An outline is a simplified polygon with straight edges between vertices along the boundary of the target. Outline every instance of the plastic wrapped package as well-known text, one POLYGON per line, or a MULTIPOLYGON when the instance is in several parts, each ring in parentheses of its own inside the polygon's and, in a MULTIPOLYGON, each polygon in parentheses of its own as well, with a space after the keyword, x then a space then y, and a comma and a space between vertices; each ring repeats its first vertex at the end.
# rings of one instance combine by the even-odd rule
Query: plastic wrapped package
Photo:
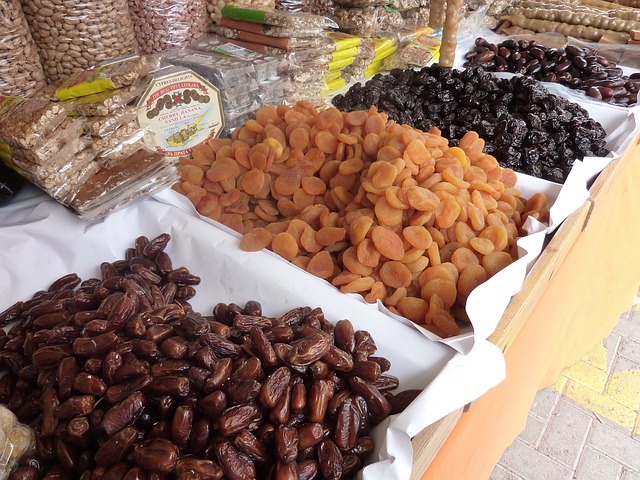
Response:
POLYGON ((46 85, 43 68, 38 53, 19 0, 4 0, 0 5, 0 96, 11 96, 30 97, 46 85))
POLYGON ((152 193, 175 183, 179 179, 175 161, 170 158, 144 148, 139 150, 112 168, 101 170, 90 178, 81 188, 68 206, 80 217, 87 220, 94 220, 124 206, 138 198, 152 193))
POLYGON ((11 153, 25 159, 37 164, 45 164, 51 162, 64 148, 71 141, 78 138, 82 135, 86 121, 84 117, 76 118, 66 117, 58 127, 48 134, 46 139, 43 144, 33 149, 26 149, 19 147, 15 147, 11 148, 11 153))
POLYGON ((163 63, 168 64, 182 66, 190 69, 197 73, 220 89, 226 86, 244 88, 239 84, 246 83, 257 86, 256 81, 256 72, 252 62, 220 53, 195 51, 187 49, 185 50, 174 50, 170 51, 164 56, 163 63))
POLYGON ((336 5, 333 0, 310 0, 310 13, 317 15, 329 17, 332 18, 335 12, 336 5))
POLYGON ((136 84, 114 90, 107 91, 78 98, 73 101, 71 110, 74 115, 79 116, 93 117, 100 116, 106 117, 114 114, 135 101, 144 89, 144 85, 136 83, 136 84))
POLYGON ((44 144, 47 140, 47 136, 63 122, 67 115, 70 105, 62 104, 39 98, 13 100, 10 105, 0 110, 0 142, 5 143, 11 147, 15 147, 33 150, 44 144))
POLYGON ((90 138, 79 138, 71 141, 64 148, 52 161, 42 165, 35 164, 25 159, 21 159, 17 156, 12 158, 13 163, 19 170, 22 175, 30 181, 47 192, 63 184, 68 184, 79 185, 73 174, 78 169, 89 161, 93 161, 94 156, 88 159, 84 156, 78 158, 78 154, 84 150, 90 145, 90 138))
POLYGON ((147 54, 156 53, 172 48, 185 46, 206 34, 208 29, 207 13, 205 0, 128 0, 129 9, 132 17, 137 41, 142 51, 147 54))
POLYGON ((398 11, 403 12, 411 9, 420 8, 420 4, 419 0, 389 0, 388 4, 393 8, 398 11))
POLYGON ((137 55, 133 54, 120 57, 83 71, 77 72, 69 77, 56 89, 55 96, 58 100, 66 100, 86 96, 133 85, 139 78, 145 75, 150 71, 158 68, 159 64, 156 58, 137 55))
POLYGON ((346 8, 342 7, 336 8, 333 18, 339 26, 340 30, 358 36, 370 36, 376 31, 383 28, 383 18, 386 17, 386 11, 383 7, 373 6, 358 8, 346 8))
POLYGON ((95 154, 90 148, 86 148, 77 154, 73 169, 69 169, 68 176, 69 180, 60 183, 45 190, 49 195, 61 204, 68 205, 86 182, 101 169, 100 165, 94 160, 95 154))
POLYGON ((310 4, 310 0, 275 0, 275 8, 278 10, 294 13, 309 13, 311 8, 310 4))
POLYGON ((57 83, 74 73, 96 65, 108 59, 139 51, 131 18, 128 9, 127 0, 88 0, 72 1, 22 0, 22 6, 41 57, 46 78, 51 83, 57 83))
POLYGON ((137 151, 145 145, 144 141, 146 129, 140 127, 136 120, 124 125, 123 125, 107 136, 102 138, 94 138, 90 147, 96 152, 96 160, 102 168, 108 169, 116 165, 137 151))
POLYGON ((438 58, 439 55, 440 41, 435 35, 419 35, 415 40, 399 48, 395 55, 388 57, 384 62, 382 67, 386 70, 390 70, 396 68, 404 69, 416 67, 425 67, 438 58))
POLYGON ((267 35, 259 34, 233 28, 223 27, 214 27, 213 32, 225 38, 261 44, 278 48, 285 50, 300 48, 328 49, 330 42, 324 35, 319 35, 301 36, 292 31, 288 37, 274 37, 267 35))
POLYGON ((318 27, 298 28, 293 32, 290 27, 282 27, 252 22, 248 21, 236 20, 229 18, 222 18, 220 21, 220 26, 272 37, 281 38, 286 38, 292 36, 292 32, 296 37, 302 37, 323 36, 325 29, 318 27))
POLYGON ((360 8, 372 6, 383 6, 388 2, 385 0, 333 0, 337 7, 356 8, 360 8))
POLYGON ((128 124, 136 118, 138 113, 136 108, 132 106, 125 106, 111 115, 105 116, 98 116, 86 117, 86 121, 84 127, 84 133, 92 136, 101 138, 107 136, 123 125, 128 124))
POLYGON ((21 459, 35 452, 36 444, 34 430, 24 424, 20 423, 13 412, 3 405, 0 405, 0 447, 0 480, 7 480, 13 470, 21 459))
POLYGON ((302 28, 302 29, 315 27, 327 29, 334 28, 338 28, 338 24, 331 18, 307 13, 294 13, 279 11, 272 9, 267 9, 245 8, 234 5, 225 5, 221 13, 223 17, 239 20, 244 20, 258 23, 290 28, 295 29, 302 28))
POLYGON ((407 27, 416 26, 424 26, 428 25, 429 21, 429 7, 418 7, 400 12, 407 27))

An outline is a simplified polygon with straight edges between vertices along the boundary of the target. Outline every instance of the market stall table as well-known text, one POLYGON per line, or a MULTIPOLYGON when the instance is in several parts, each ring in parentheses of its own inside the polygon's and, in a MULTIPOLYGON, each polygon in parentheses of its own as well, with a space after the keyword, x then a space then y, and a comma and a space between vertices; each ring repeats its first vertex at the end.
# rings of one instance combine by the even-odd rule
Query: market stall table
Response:
POLYGON ((628 310, 638 289, 640 264, 640 252, 634 240, 640 237, 640 188, 637 181, 640 176, 640 147, 637 136, 622 157, 612 162, 598 177, 590 189, 590 199, 568 218, 551 239, 525 281, 522 291, 513 298, 494 334, 489 339, 504 351, 507 369, 507 379, 475 401, 456 423, 459 412, 454 413, 422 432, 413 440, 415 461, 412 478, 426 480, 458 479, 463 480, 477 480, 488 479, 504 451, 524 429, 528 412, 538 391, 553 384, 560 372, 577 361, 596 344, 610 333, 622 313, 628 310))

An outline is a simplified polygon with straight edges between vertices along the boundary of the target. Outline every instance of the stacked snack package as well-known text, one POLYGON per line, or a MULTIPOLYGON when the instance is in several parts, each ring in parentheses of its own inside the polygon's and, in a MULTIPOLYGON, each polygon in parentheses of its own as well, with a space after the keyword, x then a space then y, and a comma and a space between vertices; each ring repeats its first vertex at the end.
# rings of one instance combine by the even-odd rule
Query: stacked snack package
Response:
POLYGON ((281 103, 286 94, 287 86, 282 80, 281 73, 285 67, 281 58, 261 54, 231 43, 227 39, 214 35, 208 35, 185 49, 167 51, 163 57, 163 63, 181 66, 192 70, 219 89, 220 93, 226 132, 244 123, 262 104, 281 103))
POLYGON ((5 162, 24 177, 62 203, 67 203, 90 176, 96 173, 99 168, 89 147, 89 140, 83 136, 84 118, 68 118, 70 104, 64 104, 41 98, 24 99, 15 97, 5 101, 0 113, 0 142, 4 144, 5 162))
MULTIPOLYGON (((226 4, 231 4, 252 8, 265 9, 271 9, 276 8, 276 0, 206 0, 206 7, 209 17, 209 23, 210 27, 217 25, 222 17, 221 13, 226 4)), ((295 4, 301 0, 294 0, 295 4)), ((291 0, 283 0, 287 2, 291 0)))
POLYGON ((205 0, 128 0, 129 9, 131 14, 138 43, 143 53, 150 54, 177 47, 184 46, 205 35, 208 29, 208 19, 205 0))
POLYGON ((396 51, 396 47, 392 38, 374 37, 366 40, 365 42, 368 47, 362 51, 352 64, 346 67, 341 76, 348 82, 353 80, 357 81, 374 75, 382 70, 382 66, 383 60, 393 55, 396 51))
POLYGON ((363 37, 369 37, 378 32, 394 32, 404 26, 404 21, 399 11, 388 5, 386 0, 334 0, 336 7, 332 17, 338 25, 340 30, 344 32, 363 37))
POLYGON ((404 20, 405 27, 421 27, 429 25, 429 20, 430 0, 390 0, 390 5, 394 8, 399 11, 404 20))
POLYGON ((144 58, 134 56, 87 70, 68 78, 56 91, 54 99, 43 97, 26 99, 10 98, 0 103, 0 151, 5 162, 27 179, 83 218, 91 220, 125 204, 142 195, 175 182, 175 170, 173 162, 147 148, 143 142, 144 130, 140 128, 132 104, 144 89, 145 75, 153 63, 144 58))
POLYGON ((411 30, 406 29, 399 31, 397 35, 399 42, 399 46, 397 52, 383 61, 382 66, 382 70, 391 70, 395 68, 406 69, 406 68, 423 67, 428 65, 439 58, 441 41, 434 30, 428 27, 422 27, 411 30))
POLYGON ((19 0, 6 0, 0 3, 0 96, 14 96, 29 97, 45 86, 45 79, 42 65, 19 0))
POLYGON ((215 29, 216 33, 227 38, 235 44, 243 46, 252 50, 285 59, 289 67, 289 100, 319 98, 325 86, 324 75, 328 69, 327 64, 333 61, 332 55, 336 50, 336 43, 325 35, 323 31, 337 28, 337 24, 330 18, 306 13, 293 13, 266 9, 244 8, 233 5, 226 5, 222 11, 221 25, 215 29))

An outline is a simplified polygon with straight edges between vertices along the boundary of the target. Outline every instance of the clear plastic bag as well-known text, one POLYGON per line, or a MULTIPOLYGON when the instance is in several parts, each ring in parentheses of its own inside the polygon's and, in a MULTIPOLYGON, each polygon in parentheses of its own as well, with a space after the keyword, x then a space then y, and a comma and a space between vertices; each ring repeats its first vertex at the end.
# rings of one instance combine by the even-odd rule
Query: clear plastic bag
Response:
POLYGON ((275 0, 275 7, 277 10, 294 13, 309 13, 311 10, 311 4, 310 0, 275 0))
POLYGON ((355 8, 360 8, 374 6, 381 6, 387 3, 386 0, 333 0, 336 5, 340 7, 355 8))
POLYGON ((170 158, 147 149, 142 148, 112 168, 101 170, 90 178, 77 193, 69 205, 72 210, 83 219, 93 220, 124 206, 138 198, 152 193, 176 182, 179 179, 175 162, 170 158))
POLYGON ((0 110, 0 141, 10 146, 32 150, 41 146, 48 140, 48 135, 56 129, 66 118, 70 105, 62 104, 39 98, 18 99, 7 108, 0 110))
POLYGON ((297 32, 290 32, 289 37, 274 37, 226 27, 214 27, 213 32, 225 38, 238 40, 265 45, 286 50, 301 48, 328 49, 330 43, 326 37, 322 35, 298 36, 297 32))
POLYGON ((291 29, 306 28, 338 28, 337 23, 330 18, 312 14, 304 13, 294 13, 279 11, 272 9, 243 8, 235 5, 226 5, 221 12, 222 16, 228 18, 250 21, 257 23, 293 28, 291 29))
POLYGON ((370 6, 359 8, 350 8, 340 7, 335 9, 334 20, 338 23, 340 30, 358 36, 371 36, 375 31, 380 30, 388 29, 387 20, 387 12, 384 7, 370 6))
POLYGON ((56 83, 75 73, 96 65, 106 60, 127 54, 137 53, 139 49, 136 40, 132 21, 128 9, 127 0, 94 0, 47 2, 46 9, 41 0, 22 0, 22 6, 41 57, 46 78, 51 83, 56 83))
POLYGON ((172 48, 184 46, 206 34, 208 29, 206 5, 204 0, 128 0, 129 9, 132 17, 137 40, 141 50, 147 54, 159 52, 172 48))
POLYGON ((79 116, 93 117, 100 116, 109 116, 135 101, 144 89, 144 85, 136 83, 136 84, 118 89, 81 97, 72 101, 72 111, 74 115, 79 116))
POLYGON ((11 472, 22 458, 36 451, 35 432, 25 424, 20 423, 14 413, 3 405, 0 405, 0 480, 7 480, 10 476, 11 472))
POLYGON ((125 106, 111 115, 107 116, 98 116, 86 117, 86 122, 84 126, 84 132, 89 135, 101 138, 107 136, 123 125, 127 124, 132 121, 137 117, 138 112, 136 108, 131 106, 125 106))
POLYGON ((246 21, 230 19, 231 18, 222 18, 220 21, 220 27, 226 27, 262 35, 279 38, 284 38, 291 37, 292 33, 299 37, 305 37, 320 36, 324 34, 325 30, 320 27, 299 28, 294 32, 288 27, 282 27, 246 21))
POLYGON ((29 30, 29 27, 21 6, 19 0, 4 0, 0 5, 0 96, 13 96, 30 97, 46 85, 43 68, 38 54, 37 48, 29 30))
POLYGON ((197 73, 220 89, 227 86, 231 89, 244 90, 250 86, 252 90, 257 88, 256 73, 253 63, 249 61, 214 52, 195 51, 187 49, 185 50, 174 50, 167 52, 163 60, 163 64, 168 64, 186 67, 197 73))
POLYGON ((108 169, 114 166, 137 151, 144 146, 144 140, 146 129, 140 127, 137 121, 133 121, 120 127, 106 137, 93 139, 91 147, 96 153, 96 160, 102 168, 108 169))
POLYGON ((91 95, 132 85, 141 77, 145 75, 150 71, 158 67, 158 62, 155 58, 136 55, 127 55, 74 74, 69 77, 56 89, 55 97, 60 100, 64 100, 91 95))

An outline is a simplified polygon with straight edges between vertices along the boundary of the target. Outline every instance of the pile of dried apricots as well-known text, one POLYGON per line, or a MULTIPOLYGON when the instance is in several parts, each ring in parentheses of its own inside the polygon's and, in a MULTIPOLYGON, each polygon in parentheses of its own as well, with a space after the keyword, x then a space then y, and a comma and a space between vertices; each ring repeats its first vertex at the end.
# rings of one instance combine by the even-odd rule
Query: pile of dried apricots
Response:
POLYGON ((214 219, 244 235, 239 246, 248 252, 267 248, 310 273, 328 281, 343 292, 361 294, 368 303, 382 302, 390 311, 407 318, 444 337, 456 335, 468 319, 464 307, 471 290, 516 259, 516 239, 526 234, 521 227, 529 215, 541 221, 549 220, 546 196, 540 192, 527 199, 520 196, 514 171, 501 167, 493 156, 483 153, 484 141, 474 132, 468 132, 456 147, 450 147, 438 129, 425 132, 391 121, 374 107, 367 111, 342 112, 332 107, 318 109, 304 101, 294 105, 266 106, 256 112, 256 118, 233 131, 231 138, 216 138, 195 148, 191 158, 180 158, 180 181, 173 188, 188 197, 201 215, 214 219))

